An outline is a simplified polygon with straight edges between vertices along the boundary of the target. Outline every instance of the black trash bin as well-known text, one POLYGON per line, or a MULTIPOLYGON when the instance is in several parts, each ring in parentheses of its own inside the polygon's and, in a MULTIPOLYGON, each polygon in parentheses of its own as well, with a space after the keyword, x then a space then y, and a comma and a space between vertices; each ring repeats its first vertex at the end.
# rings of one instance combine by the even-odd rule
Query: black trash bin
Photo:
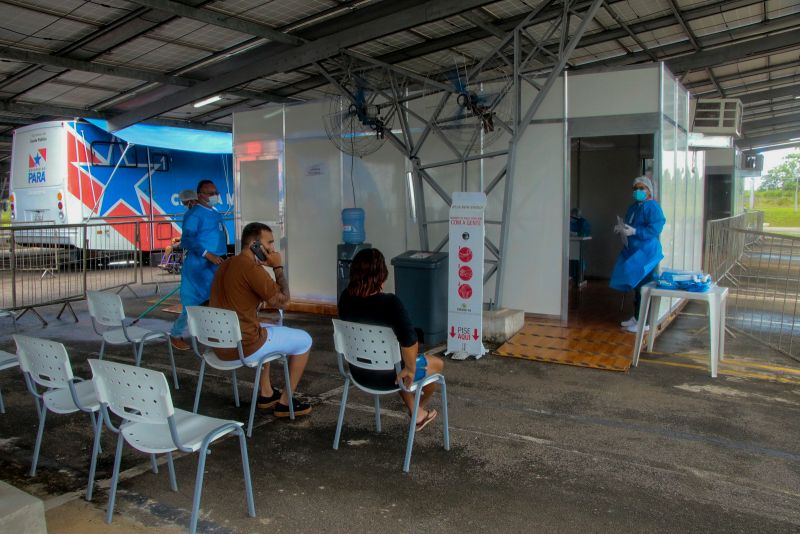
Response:
POLYGON ((430 345, 441 343, 447 340, 448 286, 448 253, 440 252, 408 251, 391 259, 395 275, 395 292, 406 308, 414 326, 423 332, 425 344, 430 345))

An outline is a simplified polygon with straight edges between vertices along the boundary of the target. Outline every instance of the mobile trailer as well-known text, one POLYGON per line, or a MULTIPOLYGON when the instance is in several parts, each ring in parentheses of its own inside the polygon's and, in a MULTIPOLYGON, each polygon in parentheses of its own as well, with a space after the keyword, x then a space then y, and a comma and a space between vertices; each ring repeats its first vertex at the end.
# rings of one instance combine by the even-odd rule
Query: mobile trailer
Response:
MULTIPOLYGON (((17 235, 27 244, 60 245, 99 251, 137 249, 146 252, 164 249, 181 232, 179 221, 185 211, 177 195, 183 189, 195 189, 199 180, 209 179, 215 182, 224 201, 218 209, 224 214, 233 212, 232 158, 230 154, 213 154, 130 143, 85 120, 55 121, 25 126, 14 131, 9 202, 13 227, 88 224, 85 243, 79 232, 28 231, 17 235), (138 240, 134 222, 140 223, 138 240)), ((233 220, 225 222, 229 237, 233 236, 233 220)))

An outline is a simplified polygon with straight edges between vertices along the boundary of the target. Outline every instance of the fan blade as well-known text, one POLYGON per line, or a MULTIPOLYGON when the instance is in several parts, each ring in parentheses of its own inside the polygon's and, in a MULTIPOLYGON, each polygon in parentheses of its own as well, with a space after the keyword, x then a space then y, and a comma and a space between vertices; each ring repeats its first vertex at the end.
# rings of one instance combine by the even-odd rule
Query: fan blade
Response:
POLYGON ((460 74, 456 68, 447 72, 447 76, 454 88, 456 93, 461 94, 466 93, 466 88, 463 80, 460 74))

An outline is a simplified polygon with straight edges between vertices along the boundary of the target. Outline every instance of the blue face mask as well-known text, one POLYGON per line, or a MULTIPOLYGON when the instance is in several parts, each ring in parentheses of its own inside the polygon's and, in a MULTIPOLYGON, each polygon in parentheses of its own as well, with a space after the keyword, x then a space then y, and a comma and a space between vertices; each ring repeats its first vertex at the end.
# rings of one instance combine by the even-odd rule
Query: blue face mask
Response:
POLYGON ((635 201, 641 202, 646 200, 647 198, 647 192, 644 190, 639 190, 641 189, 637 190, 633 190, 633 197, 635 201))

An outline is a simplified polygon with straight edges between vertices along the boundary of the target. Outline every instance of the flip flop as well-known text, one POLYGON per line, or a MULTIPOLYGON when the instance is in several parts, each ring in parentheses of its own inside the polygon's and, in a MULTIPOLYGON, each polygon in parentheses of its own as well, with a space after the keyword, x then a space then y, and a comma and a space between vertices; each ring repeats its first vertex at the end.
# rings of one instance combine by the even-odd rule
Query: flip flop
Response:
POLYGON ((424 419, 416 424, 416 431, 418 432, 422 430, 432 421, 437 417, 438 413, 435 409, 430 409, 432 410, 428 410, 427 414, 424 419))

